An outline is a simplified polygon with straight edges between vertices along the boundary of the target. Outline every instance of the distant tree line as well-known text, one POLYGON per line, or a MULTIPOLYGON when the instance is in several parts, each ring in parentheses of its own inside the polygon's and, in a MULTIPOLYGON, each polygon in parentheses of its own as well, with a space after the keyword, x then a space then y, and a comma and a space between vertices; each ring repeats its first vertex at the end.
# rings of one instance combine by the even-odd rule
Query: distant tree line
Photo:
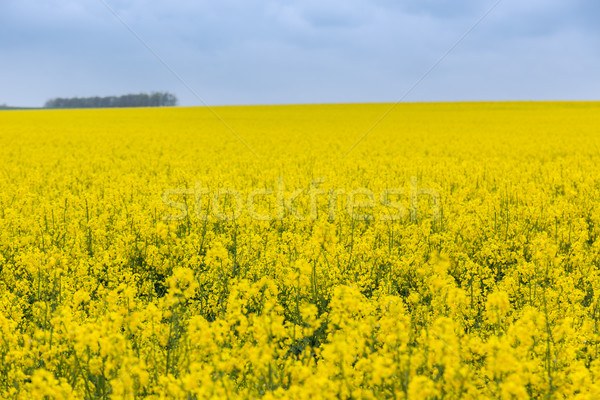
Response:
POLYGON ((46 101, 44 108, 105 108, 128 107, 154 107, 175 106, 179 103, 176 96, 167 92, 153 92, 150 94, 143 93, 139 94, 130 94, 119 96, 98 97, 74 98, 56 98, 46 101))

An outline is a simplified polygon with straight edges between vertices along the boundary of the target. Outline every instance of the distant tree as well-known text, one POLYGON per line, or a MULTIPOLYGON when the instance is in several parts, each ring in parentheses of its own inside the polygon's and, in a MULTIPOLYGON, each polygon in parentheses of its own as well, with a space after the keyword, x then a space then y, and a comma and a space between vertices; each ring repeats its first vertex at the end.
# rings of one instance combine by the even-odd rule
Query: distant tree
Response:
POLYGON ((69 98, 58 98, 50 99, 44 103, 44 108, 107 108, 130 107, 162 107, 175 106, 179 103, 176 96, 167 92, 153 92, 150 94, 143 93, 137 94, 129 94, 116 97, 117 96, 78 98, 79 97, 69 98))

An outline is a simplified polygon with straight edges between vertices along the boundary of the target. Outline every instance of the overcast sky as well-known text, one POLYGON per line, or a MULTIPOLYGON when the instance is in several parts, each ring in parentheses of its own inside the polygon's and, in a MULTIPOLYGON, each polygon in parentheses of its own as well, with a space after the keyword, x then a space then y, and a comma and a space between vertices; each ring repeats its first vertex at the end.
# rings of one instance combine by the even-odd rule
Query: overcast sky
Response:
MULTIPOLYGON (((283 1, 225 0, 105 0, 144 41, 210 105, 345 102, 396 102, 497 0, 291 0, 283 1)), ((404 101, 600 99, 600 0, 503 0, 439 65, 404 101)), ((0 103, 19 106, 41 106, 50 97, 99 96, 156 91, 170 91, 178 96, 181 105, 199 105, 203 104, 98 0, 0 0, 0 103)))

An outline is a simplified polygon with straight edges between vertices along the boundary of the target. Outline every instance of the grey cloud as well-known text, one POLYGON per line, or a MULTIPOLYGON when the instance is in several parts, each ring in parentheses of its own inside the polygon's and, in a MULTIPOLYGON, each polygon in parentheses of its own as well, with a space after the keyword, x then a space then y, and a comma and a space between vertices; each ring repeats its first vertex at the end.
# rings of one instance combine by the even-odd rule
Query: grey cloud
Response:
MULTIPOLYGON (((169 1, 107 0, 116 11, 176 70, 211 104, 321 102, 394 101, 462 35, 494 2, 477 0, 354 0, 340 1, 295 0, 281 1, 236 0, 208 1, 176 0, 169 1)), ((600 4, 594 0, 503 0, 499 7, 466 38, 407 100, 441 100, 597 97, 599 27, 600 4)), ((132 91, 171 90, 187 105, 200 103, 110 14, 100 1, 40 0, 2 0, 0 9, 0 103, 36 105, 53 96, 116 94, 132 91)))

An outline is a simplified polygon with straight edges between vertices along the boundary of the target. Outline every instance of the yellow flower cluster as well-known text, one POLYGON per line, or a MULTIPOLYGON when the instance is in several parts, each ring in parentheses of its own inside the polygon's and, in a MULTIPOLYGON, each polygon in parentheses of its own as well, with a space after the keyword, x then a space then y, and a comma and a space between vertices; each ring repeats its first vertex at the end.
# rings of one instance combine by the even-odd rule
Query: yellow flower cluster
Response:
POLYGON ((599 148, 600 104, 594 103, 399 104, 366 138, 362 136, 390 105, 327 105, 260 107, 221 107, 216 110, 229 128, 205 108, 54 111, 10 111, 0 113, 0 398, 68 399, 339 398, 457 399, 600 398, 600 201, 599 148))

